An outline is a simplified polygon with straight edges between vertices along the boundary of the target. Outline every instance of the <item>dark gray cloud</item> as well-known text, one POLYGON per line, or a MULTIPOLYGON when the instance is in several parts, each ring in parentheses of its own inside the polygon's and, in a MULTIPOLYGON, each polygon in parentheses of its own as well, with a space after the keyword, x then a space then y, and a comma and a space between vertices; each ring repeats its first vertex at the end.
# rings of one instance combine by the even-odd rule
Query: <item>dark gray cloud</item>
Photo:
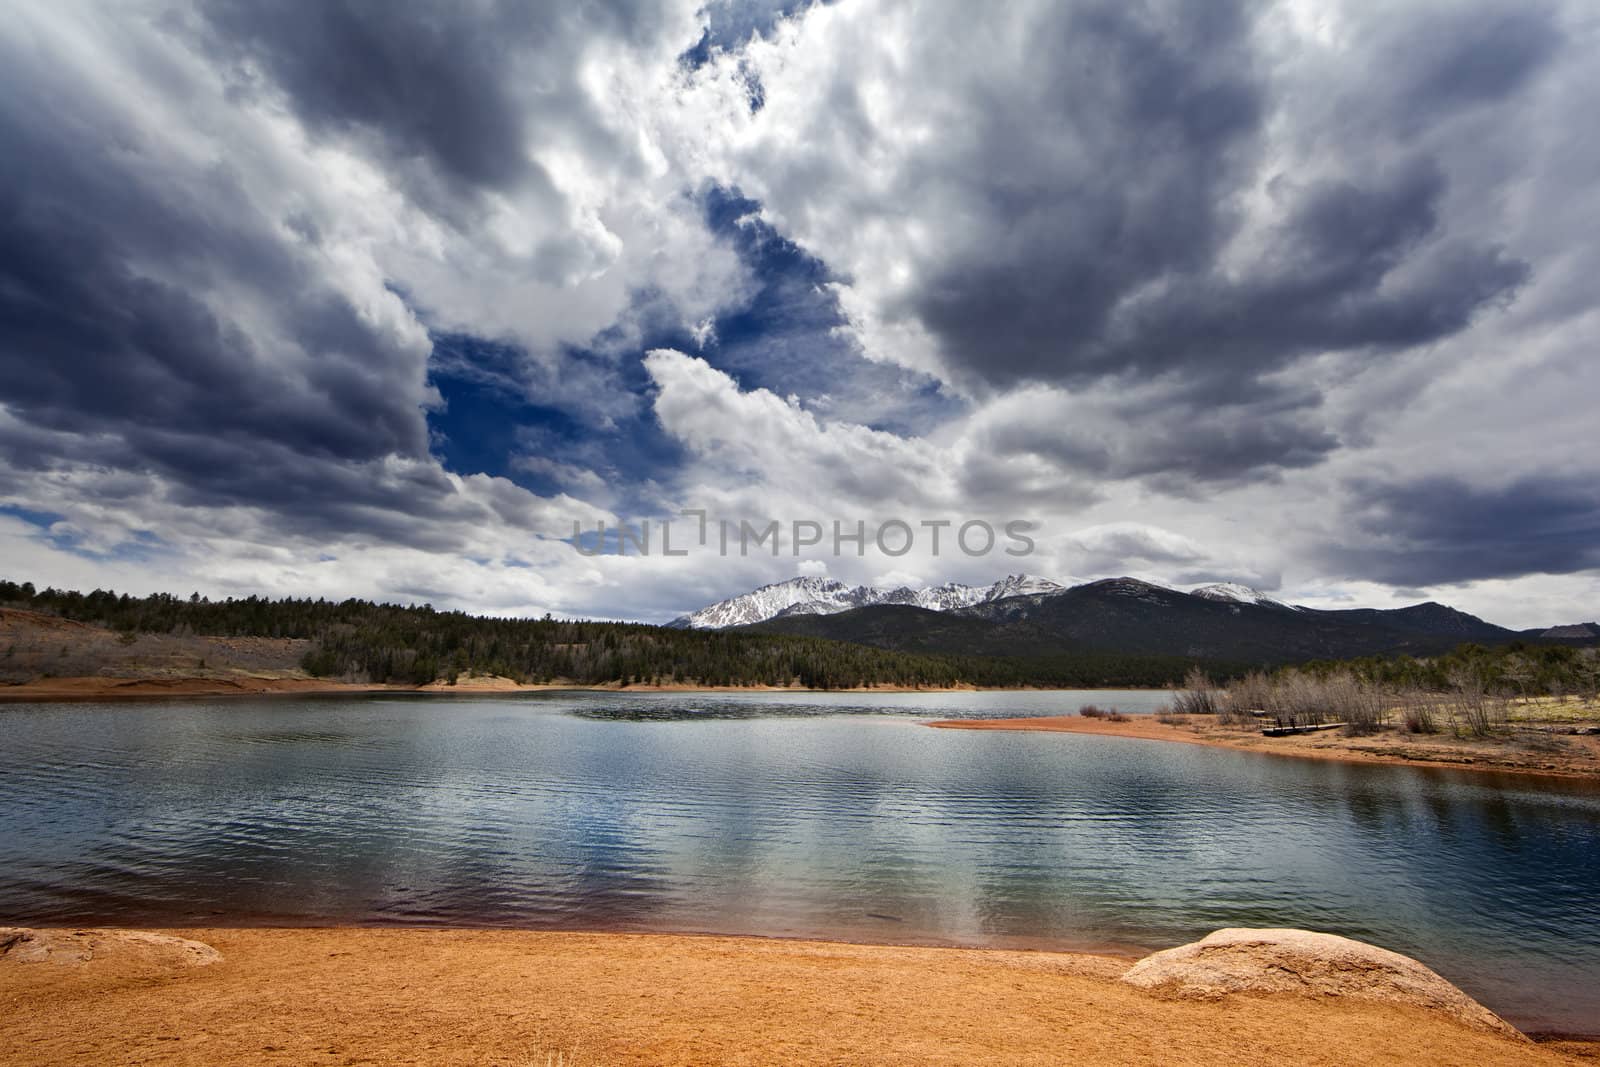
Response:
MULTIPOLYGON (((1008 105, 1010 120, 980 123, 939 162, 965 182, 964 207, 983 218, 981 246, 957 250, 919 281, 911 311, 936 334, 946 361, 959 371, 1001 387, 1021 380, 1076 381, 1127 373, 1236 378, 1278 368, 1307 353, 1361 349, 1404 349, 1449 336, 1526 280, 1530 267, 1494 244, 1453 237, 1442 225, 1440 209, 1451 179, 1439 161, 1420 151, 1407 153, 1382 131, 1358 131, 1347 148, 1353 159, 1369 148, 1375 161, 1333 178, 1280 173, 1268 187, 1280 216, 1242 264, 1224 258, 1243 218, 1238 205, 1262 163, 1264 127, 1281 104, 1251 38, 1253 6, 1213 4, 1155 16, 1146 8, 1073 8, 1033 34, 1017 76, 1028 97, 1008 105), (1062 172, 1063 139, 1095 166, 1062 172)), ((1554 29, 1532 14, 1512 21, 1510 56, 1481 58, 1484 28, 1475 18, 1458 28, 1449 17, 1430 27, 1442 53, 1388 103, 1414 120, 1417 109, 1493 101, 1521 86, 1551 53, 1554 29)))
POLYGON ((1315 466, 1343 444, 1321 409, 1322 395, 1314 388, 1256 381, 1237 384, 1190 380, 1154 388, 1110 387, 1076 396, 1061 393, 1043 394, 1034 405, 1013 404, 1004 419, 995 419, 982 440, 992 457, 1036 456, 1075 474, 1105 480, 1138 479, 1173 496, 1195 496, 1228 485, 1280 478, 1282 471, 1315 466))
POLYGON ((212 0, 200 9, 213 31, 212 43, 220 54, 250 61, 285 93, 301 119, 313 131, 338 134, 357 132, 376 138, 396 161, 420 158, 433 163, 446 177, 472 186, 501 187, 521 181, 531 165, 525 154, 525 116, 507 79, 511 46, 541 11, 556 12, 560 6, 516 5, 416 5, 337 0, 309 5, 212 0))
POLYGON ((125 425, 158 426, 169 432, 288 440, 309 455, 361 459, 393 453, 426 454, 418 352, 406 351, 361 316, 344 295, 319 282, 285 247, 225 171, 213 172, 208 188, 180 193, 143 180, 116 160, 117 146, 82 138, 79 127, 15 99, 0 108, 0 137, 11 148, 0 162, 0 375, 7 383, 3 400, 15 414, 54 429, 112 432, 125 425), (250 299, 268 305, 287 336, 258 338, 221 317, 201 296, 218 283, 238 287, 250 299), (408 371, 416 376, 408 388, 395 377, 408 371))
MULTIPOLYGON (((287 366, 273 362, 256 339, 220 319, 186 288, 140 275, 125 256, 134 251, 109 219, 103 229, 76 213, 44 207, 32 191, 10 186, 0 198, 0 373, 8 382, 4 400, 13 412, 49 428, 95 432, 142 425, 204 436, 227 434, 294 442, 305 454, 347 459, 426 452, 425 428, 415 400, 418 390, 396 391, 389 373, 417 367, 370 329, 340 294, 290 288, 262 294, 279 299, 295 329, 296 360, 287 366)), ((70 184, 71 174, 42 175, 56 190, 70 184)), ((182 240, 175 225, 172 243, 182 240)))
POLYGON ((638 149, 619 153, 579 81, 589 44, 654 47, 670 13, 651 4, 463 5, 427 9, 367 3, 235 5, 220 1, 193 13, 126 8, 101 19, 37 14, 36 25, 0 35, 0 428, 1 492, 46 512, 107 508, 138 524, 140 515, 210 514, 218 536, 370 540, 448 552, 483 529, 540 531, 548 524, 542 502, 508 482, 452 480, 431 454, 426 409, 439 399, 427 382, 431 343, 386 274, 378 241, 414 238, 404 226, 468 219, 475 193, 515 189, 534 229, 554 234, 531 254, 572 243, 571 223, 526 150, 541 143, 627 167, 638 149), (426 205, 358 202, 364 174, 329 173, 265 117, 281 99, 313 140, 337 141, 426 205))
POLYGON ((1378 48, 1383 65, 1401 80, 1394 97, 1404 126, 1412 132, 1437 123, 1458 111, 1500 100, 1520 90, 1554 56, 1563 43, 1554 12, 1544 3, 1531 2, 1512 6, 1467 7, 1440 18, 1401 16, 1401 32, 1395 32, 1378 48))
POLYGON ((593 99, 582 83, 584 49, 597 40, 647 44, 667 26, 663 5, 629 0, 574 4, 521 3, 497 0, 455 4, 394 4, 371 0, 331 0, 312 4, 209 0, 199 9, 203 22, 197 36, 217 60, 231 65, 241 93, 281 91, 306 128, 319 136, 348 139, 382 160, 419 200, 458 220, 476 192, 517 188, 558 211, 564 199, 545 169, 529 153, 530 146, 564 143, 589 157, 629 164, 629 151, 595 112, 593 99))
POLYGON ((811 93, 828 105, 794 148, 777 130, 744 165, 798 240, 850 280, 865 335, 888 358, 929 366, 984 400, 1032 382, 1112 393, 1158 385, 1168 404, 1158 427, 1138 422, 1089 448, 1065 439, 1058 451, 1086 458, 1075 470, 1180 487, 1309 466, 1338 451, 1348 426, 1333 426, 1302 393, 1364 367, 1431 350, 1517 298, 1535 275, 1530 255, 1490 220, 1514 194, 1524 162, 1517 147, 1541 78, 1562 55, 1568 27, 1543 3, 1510 8, 1492 1, 1396 9, 1337 8, 1324 17, 1337 44, 1315 43, 1285 29, 1296 17, 1271 3, 1086 2, 1007 11, 973 28, 937 4, 899 29, 906 37, 863 59, 835 40, 851 68, 787 84, 780 65, 764 70, 770 105, 794 125, 793 95, 811 93), (1319 379, 1301 367, 1330 354, 1348 365, 1319 379), (1273 378, 1299 377, 1288 403, 1273 378), (887 67, 905 80, 885 87, 875 81, 887 67), (829 160, 818 144, 849 146, 829 160), (905 235, 904 249, 882 234, 905 235))
POLYGON ((188 510, 202 518, 210 535, 281 543, 300 540, 329 544, 354 540, 448 553, 465 551, 474 530, 510 528, 525 531, 527 538, 561 535, 560 518, 570 523, 572 515, 551 516, 539 501, 508 482, 482 479, 465 491, 433 461, 381 457, 367 460, 309 457, 296 443, 238 435, 203 436, 149 426, 116 426, 98 434, 52 433, 27 423, 0 423, 0 493, 27 494, 43 510, 83 502, 51 495, 64 489, 87 495, 95 507, 119 511, 136 524, 141 516, 163 514, 167 521, 188 510))
POLYGON ((1453 477, 1422 477, 1409 480, 1352 482, 1348 487, 1351 534, 1343 543, 1324 550, 1325 560, 1347 577, 1414 586, 1542 574, 1567 574, 1600 567, 1600 487, 1589 477, 1553 475, 1526 477, 1501 486, 1476 486, 1453 477))
MULTIPOLYGON (((137 131, 119 128, 115 107, 33 55, 0 40, 0 143, 0 296, 0 400, 14 421, 0 442, 0 454, 13 471, 41 473, 73 466, 160 475, 189 503, 273 507, 295 492, 295 506, 280 511, 285 526, 314 521, 307 503, 317 491, 355 516, 370 495, 358 490, 369 466, 390 456, 417 463, 428 459, 424 374, 428 347, 419 329, 411 338, 368 308, 360 308, 314 254, 290 240, 226 161, 190 170, 159 157, 137 131)), ((420 486, 401 512, 441 486, 420 486)))
POLYGON ((969 246, 956 248, 921 280, 909 309, 939 337, 948 363, 991 383, 1060 379, 1076 373, 1125 370, 1119 353, 1130 346, 1109 344, 1117 304, 1147 282, 1208 268, 1227 232, 1225 199, 1250 161, 1250 141, 1267 107, 1248 45, 1249 22, 1244 4, 1222 3, 1179 9, 1164 27, 1141 11, 1117 5, 1059 7, 1051 18, 1029 28, 1008 95, 965 100, 983 119, 954 126, 935 166, 960 190, 961 207, 979 218, 969 246))
MULTIPOLYGON (((1481 308, 1512 293, 1528 277, 1529 267, 1498 249, 1456 241, 1436 246, 1421 262, 1409 259, 1438 232, 1437 205, 1446 185, 1438 170, 1424 162, 1392 174, 1371 176, 1362 186, 1347 180, 1314 183, 1293 193, 1297 201, 1289 220, 1276 232, 1256 274, 1239 281, 1216 275, 1195 279, 1149 301, 1102 335, 1075 339, 1089 369, 1179 370, 1187 375, 1232 378, 1277 368, 1305 354, 1356 349, 1404 349, 1437 340, 1461 330, 1481 308), (1402 265, 1412 272, 1404 279, 1394 277, 1402 265)), ((1075 369, 1070 358, 1063 369, 1069 377, 1075 369)))
POLYGON ((340 0, 313 4, 253 3, 217 0, 200 8, 215 31, 218 48, 256 63, 264 74, 283 89, 303 121, 314 131, 345 133, 355 129, 376 135, 398 158, 425 157, 449 177, 476 186, 502 187, 522 179, 529 165, 524 149, 523 113, 505 78, 509 44, 539 7, 386 4, 340 0))

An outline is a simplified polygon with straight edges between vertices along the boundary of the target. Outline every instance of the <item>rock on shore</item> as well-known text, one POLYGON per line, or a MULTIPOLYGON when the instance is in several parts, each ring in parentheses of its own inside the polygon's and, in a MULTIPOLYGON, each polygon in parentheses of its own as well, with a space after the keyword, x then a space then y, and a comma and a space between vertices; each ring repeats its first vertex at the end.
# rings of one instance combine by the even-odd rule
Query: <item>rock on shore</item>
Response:
POLYGON ((0 965, 38 963, 81 965, 97 959, 118 959, 173 966, 206 966, 220 961, 223 957, 213 947, 200 942, 146 931, 90 929, 35 929, 16 927, 0 927, 0 965))
POLYGON ((1474 1028, 1521 1038, 1521 1033, 1420 962, 1391 951, 1340 936, 1297 929, 1229 928, 1215 931, 1201 940, 1144 957, 1121 977, 1124 983, 1175 997, 1204 999, 1231 993, 1288 993, 1311 997, 1343 997, 1412 1005, 1438 1011, 1474 1028))

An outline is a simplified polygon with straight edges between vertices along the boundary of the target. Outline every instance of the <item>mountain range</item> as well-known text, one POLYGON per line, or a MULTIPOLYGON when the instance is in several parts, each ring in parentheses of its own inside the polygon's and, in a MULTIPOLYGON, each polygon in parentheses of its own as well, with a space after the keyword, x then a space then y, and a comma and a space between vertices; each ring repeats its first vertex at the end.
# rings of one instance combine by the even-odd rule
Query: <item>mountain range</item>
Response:
POLYGON ((990 586, 942 585, 921 590, 854 587, 829 579, 802 576, 714 604, 676 620, 673 625, 695 628, 731 628, 834 639, 900 651, 1015 656, 1050 656, 1090 651, 1182 657, 1219 662, 1268 665, 1393 653, 1436 654, 1466 642, 1502 644, 1517 640, 1591 644, 1600 633, 1596 623, 1516 632, 1433 601, 1398 609, 1320 610, 1284 603, 1250 587, 1229 583, 1204 586, 1185 592, 1126 577, 1075 584, 1024 575, 1012 575, 990 586))
POLYGON ((668 623, 673 628, 716 629, 753 624, 775 618, 833 614, 868 606, 884 604, 912 606, 934 611, 958 610, 982 603, 1023 595, 1045 595, 1063 591, 1067 586, 1048 579, 1020 574, 1008 576, 989 586, 970 586, 952 582, 917 590, 905 586, 887 590, 864 585, 851 587, 832 579, 804 576, 761 587, 748 593, 713 604, 668 623))

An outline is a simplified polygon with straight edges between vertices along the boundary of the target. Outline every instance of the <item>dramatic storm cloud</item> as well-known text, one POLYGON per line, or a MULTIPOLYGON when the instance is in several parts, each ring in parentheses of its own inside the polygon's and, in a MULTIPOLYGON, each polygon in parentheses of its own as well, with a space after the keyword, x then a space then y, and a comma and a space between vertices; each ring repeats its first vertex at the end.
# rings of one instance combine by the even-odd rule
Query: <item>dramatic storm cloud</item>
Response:
POLYGON ((1338 547, 1333 554, 1383 581, 1424 585, 1467 578, 1505 578, 1527 573, 1530 560, 1537 560, 1540 569, 1557 575, 1600 568, 1600 488, 1593 479, 1547 476, 1522 479, 1504 486, 1474 486, 1454 477, 1432 477, 1392 484, 1355 483, 1351 510, 1357 531, 1352 538, 1360 547, 1338 547))
POLYGON ((1584 135, 1600 82, 1596 25, 1582 3, 1019 3, 981 10, 960 3, 626 2, 598 4, 145 3, 19 6, 0 36, 0 540, 6 576, 67 585, 377 595, 486 610, 662 618, 802 569, 858 581, 991 580, 1003 571, 1251 582, 1309 602, 1387 604, 1427 594, 1517 625, 1589 619, 1600 584, 1591 407, 1600 394, 1591 221, 1600 215, 1600 143, 1584 135), (1033 521, 1038 552, 1027 560, 868 550, 619 555, 614 531, 685 510, 752 522, 1033 521), (606 521, 600 556, 578 552, 572 531, 606 521))

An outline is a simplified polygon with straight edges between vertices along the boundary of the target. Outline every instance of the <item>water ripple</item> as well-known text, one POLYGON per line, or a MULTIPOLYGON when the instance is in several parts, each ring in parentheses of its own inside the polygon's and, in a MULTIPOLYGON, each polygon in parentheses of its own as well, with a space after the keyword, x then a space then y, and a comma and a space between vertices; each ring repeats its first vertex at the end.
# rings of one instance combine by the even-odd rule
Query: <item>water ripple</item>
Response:
POLYGON ((1056 945, 1179 943, 1222 925, 1296 925, 1343 932, 1417 955, 1524 1025, 1582 1030, 1600 1015, 1600 898, 1600 793, 1581 787, 1543 789, 1460 774, 1266 760, 1218 750, 1083 737, 924 730, 920 718, 1060 713, 1081 704, 1160 700, 1160 694, 761 695, 563 694, 540 699, 249 702, 7 708, 8 770, 0 779, 0 922, 336 922, 497 925, 863 937, 934 943, 1056 945))

